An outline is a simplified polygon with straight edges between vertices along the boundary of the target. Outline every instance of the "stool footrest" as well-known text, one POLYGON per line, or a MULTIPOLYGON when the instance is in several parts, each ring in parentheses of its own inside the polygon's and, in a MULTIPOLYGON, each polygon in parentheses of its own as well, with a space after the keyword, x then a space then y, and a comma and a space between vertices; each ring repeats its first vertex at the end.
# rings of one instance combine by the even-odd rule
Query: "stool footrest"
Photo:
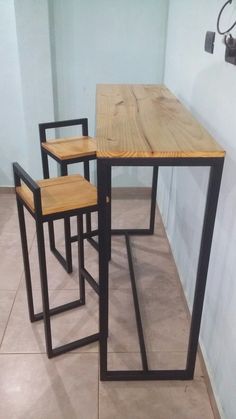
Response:
POLYGON ((99 333, 97 333, 80 339, 58 347, 53 349, 51 353, 50 358, 61 355, 62 354, 67 352, 87 345, 91 343, 95 342, 99 340, 99 333))
MULTIPOLYGON (((72 302, 61 305, 54 308, 50 309, 50 315, 55 315, 63 312, 68 311, 75 308, 82 306, 85 304, 81 299, 73 301, 72 302)), ((43 319, 43 312, 38 312, 40 313, 34 314, 33 322, 38 321, 43 319)))
MULTIPOLYGON (((88 242, 98 251, 99 249, 98 244, 93 238, 94 236, 98 236, 98 230, 95 230, 95 231, 83 234, 83 239, 87 239, 88 242)), ((71 243, 78 241, 78 235, 75 235, 71 237, 71 243)))
MULTIPOLYGON (((83 238, 85 239, 89 239, 93 237, 98 236, 98 230, 94 230, 94 231, 83 233, 83 238)), ((71 240, 70 238, 71 243, 79 241, 78 240, 78 235, 75 235, 71 236, 71 240)))
POLYGON ((112 229, 111 232, 112 235, 125 235, 126 233, 130 235, 153 235, 153 231, 150 229, 142 229, 136 228, 138 229, 112 229))

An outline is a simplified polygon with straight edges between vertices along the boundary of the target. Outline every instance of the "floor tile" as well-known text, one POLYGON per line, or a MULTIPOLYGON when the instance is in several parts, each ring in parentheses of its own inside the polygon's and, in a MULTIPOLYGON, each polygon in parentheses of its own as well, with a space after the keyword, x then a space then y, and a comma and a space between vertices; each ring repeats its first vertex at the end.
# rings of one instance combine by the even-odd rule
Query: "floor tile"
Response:
MULTIPOLYGON (((73 272, 69 275, 58 261, 50 250, 47 227, 47 224, 44 224, 46 261, 47 262, 48 280, 49 289, 53 290, 56 289, 69 289, 78 289, 78 247, 77 243, 72 243, 72 252, 73 272)), ((86 267, 94 278, 98 280, 98 253, 85 239, 84 243, 85 253, 85 263, 86 267)), ((40 289, 40 281, 38 259, 37 243, 34 239, 30 252, 30 263, 32 282, 33 289, 40 289)), ((64 239, 64 230, 63 223, 59 220, 61 222, 54 222, 55 228, 56 246, 59 251, 65 258, 64 239)))
MULTIPOLYGON (((6 201, 9 203, 4 205, 0 208, 0 242, 4 242, 5 238, 6 238, 10 235, 18 238, 20 237, 19 232, 19 225, 17 209, 15 197, 12 197, 10 194, 11 199, 6 201)), ((29 241, 32 239, 35 233, 35 224, 34 220, 27 210, 24 210, 26 224, 29 241)), ((0 196, 0 206, 2 201, 0 196)))
POLYGON ((178 295, 176 289, 166 286, 163 290, 156 288, 153 289, 147 288, 143 284, 140 295, 141 311, 147 344, 151 351, 172 351, 186 351, 188 342, 189 332, 189 324, 187 315, 183 303, 182 296, 178 295))
POLYGON ((142 419, 144 418, 153 419, 213 419, 213 415, 204 381, 198 377, 192 381, 171 382, 169 381, 141 382, 99 382, 99 419, 109 419, 113 417, 117 419, 129 418, 142 419))
MULTIPOLYGON (((3 353, 45 353, 45 343, 43 321, 30 323, 27 306, 26 294, 22 288, 18 293, 14 304, 2 344, 0 352, 3 353)), ((86 305, 55 316, 51 317, 53 344, 54 347, 67 343, 98 332, 98 322, 97 318, 98 312, 98 306, 97 297, 94 292, 88 290, 87 294, 86 305)), ((52 307, 72 301, 78 298, 78 293, 73 290, 67 290, 61 291, 56 290, 50 292, 50 306, 52 307)), ((35 311, 38 312, 42 310, 41 305, 41 295, 40 291, 34 291, 35 311)), ((97 352, 98 348, 96 343, 84 347, 76 350, 86 352, 97 352)))
POLYGON ((1 256, 0 265, 0 270, 1 274, 0 277, 0 290, 4 290, 15 291, 18 289, 23 272, 23 264, 21 250, 18 244, 20 243, 15 240, 12 240, 4 246, 0 244, 0 252, 1 256))
POLYGON ((29 355, 0 355, 0 392, 1 396, 0 411, 0 418, 9 419, 66 419, 98 419, 98 387, 97 383, 98 375, 98 360, 96 354, 69 354, 50 360, 44 355, 27 354, 29 355))
POLYGON ((122 289, 120 290, 110 290, 109 301, 109 331, 108 348, 109 352, 137 352, 139 349, 138 336, 136 326, 135 311, 134 313, 132 294, 131 290, 127 289, 122 289))
MULTIPOLYGON (((138 284, 139 292, 140 309, 144 332, 145 339, 147 350, 152 351, 186 351, 187 347, 189 332, 189 324, 187 315, 183 303, 182 296, 180 296, 178 288, 171 283, 166 282, 163 287, 147 288, 145 284, 138 284)), ((139 349, 135 314, 132 294, 131 289, 111 289, 109 293, 109 337, 108 346, 110 352, 137 352, 139 349)))
MULTIPOLYGON (((10 194, 6 197, 5 203, 0 211, 0 252, 1 256, 0 263, 0 290, 17 290, 23 271, 23 263, 20 237, 19 226, 16 209, 15 197, 10 194), (6 201, 11 206, 8 208, 6 201)), ((30 250, 35 234, 35 229, 34 222, 26 211, 27 232, 28 244, 30 250)), ((0 201, 2 204, 2 196, 0 193, 0 201)))
MULTIPOLYGON (((72 248, 73 272, 68 275, 64 268, 63 268, 50 250, 47 239, 45 247, 46 249, 46 258, 47 264, 49 289, 78 289, 78 253, 77 244, 73 242, 72 248)), ((124 237, 112 237, 112 258, 109 266, 110 276, 109 285, 111 289, 130 288, 129 271, 124 237)), ((85 267, 94 278, 98 282, 98 252, 86 241, 84 242, 85 254, 85 267)), ((30 252, 30 260, 32 283, 33 289, 40 289, 40 281, 38 261, 37 246, 36 240, 34 240, 30 252)), ((58 244, 58 248, 64 256, 64 233, 61 240, 58 244)), ((45 228, 45 236, 48 234, 45 228)))
POLYGON ((145 280, 146 286, 152 288, 158 285, 158 281, 163 280, 163 283, 167 281, 172 281, 178 287, 177 281, 178 275, 174 261, 168 245, 163 237, 161 239, 157 236, 147 237, 143 237, 132 237, 130 240, 136 276, 145 280))
MULTIPOLYGON (((48 242, 45 247, 48 279, 48 283, 49 289, 54 290, 70 290, 68 289, 74 290, 78 289, 78 252, 77 247, 74 243, 72 246, 73 264, 73 272, 69 275, 58 261, 50 250, 48 242)), ((38 258, 38 253, 36 240, 34 240, 30 253, 30 269, 31 273, 32 285, 34 289, 41 289, 38 258)), ((64 256, 64 248, 61 251, 64 256)))
POLYGON ((149 228, 150 206, 150 200, 141 199, 123 200, 116 199, 112 201, 112 220, 113 218, 112 227, 115 228, 149 228))

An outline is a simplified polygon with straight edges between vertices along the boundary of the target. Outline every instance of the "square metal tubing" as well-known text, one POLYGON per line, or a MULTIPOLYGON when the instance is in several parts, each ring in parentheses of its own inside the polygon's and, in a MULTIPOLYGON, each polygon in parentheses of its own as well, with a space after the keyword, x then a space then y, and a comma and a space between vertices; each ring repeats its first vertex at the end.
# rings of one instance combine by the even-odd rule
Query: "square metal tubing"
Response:
MULTIPOLYGON (((99 296, 100 300, 99 309, 100 345, 100 380, 193 380, 198 344, 205 291, 215 220, 224 161, 223 157, 203 158, 199 157, 193 158, 180 158, 97 158, 98 182, 98 207, 99 249, 99 287, 100 291, 99 296), (109 371, 107 368, 107 359, 108 349, 107 340, 109 335, 108 324, 108 311, 109 295, 108 291, 109 269, 110 241, 109 237, 110 231, 110 224, 106 202, 106 195, 111 183, 111 166, 146 166, 159 167, 163 166, 182 167, 200 167, 205 166, 210 167, 210 171, 204 217, 201 240, 197 272, 194 298, 188 346, 188 352, 186 362, 186 368, 182 370, 151 370, 148 368, 147 361, 145 354, 145 344, 141 335, 140 343, 140 350, 143 363, 143 369, 134 371, 126 370, 115 370, 109 371)), ((128 243, 128 233, 124 231, 126 235, 127 246, 131 278, 133 276, 132 261, 132 257, 128 243)), ((142 330, 141 318, 139 319, 138 301, 136 297, 136 320, 138 329, 142 330)), ((132 287, 135 301, 135 287, 132 287)))

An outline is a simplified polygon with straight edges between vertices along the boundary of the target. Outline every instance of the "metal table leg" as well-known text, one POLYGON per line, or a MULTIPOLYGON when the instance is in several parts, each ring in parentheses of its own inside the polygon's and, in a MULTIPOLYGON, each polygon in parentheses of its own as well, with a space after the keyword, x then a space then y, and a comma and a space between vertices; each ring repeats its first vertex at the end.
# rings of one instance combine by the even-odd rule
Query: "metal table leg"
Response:
MULTIPOLYGON (((141 334, 140 344, 144 349, 140 351, 144 361, 142 370, 130 371, 131 370, 121 371, 108 371, 107 366, 107 351, 108 347, 107 343, 108 331, 108 282, 109 270, 108 265, 110 250, 109 231, 109 218, 106 203, 106 194, 109 187, 111 171, 107 169, 112 166, 112 159, 98 159, 98 200, 99 208, 98 215, 99 237, 99 273, 100 293, 99 316, 100 338, 100 380, 189 380, 193 378, 195 366, 198 343, 204 298, 214 226, 224 161, 224 158, 211 158, 209 159, 191 159, 183 161, 179 159, 172 160, 156 159, 157 165, 169 166, 173 165, 180 166, 210 166, 210 173, 203 225, 201 243, 196 281, 195 292, 190 331, 186 368, 181 370, 149 370, 145 354, 145 343, 143 339, 141 318, 140 315, 138 297, 134 295, 137 324, 141 334)), ((124 232, 126 235, 126 241, 129 260, 129 264, 134 294, 135 294, 135 279, 129 242, 128 237, 129 230, 124 232)), ((135 164, 145 165, 145 162, 140 160, 135 164)), ((121 165, 118 161, 113 164, 121 165)), ((127 160, 125 164, 129 164, 127 160)))

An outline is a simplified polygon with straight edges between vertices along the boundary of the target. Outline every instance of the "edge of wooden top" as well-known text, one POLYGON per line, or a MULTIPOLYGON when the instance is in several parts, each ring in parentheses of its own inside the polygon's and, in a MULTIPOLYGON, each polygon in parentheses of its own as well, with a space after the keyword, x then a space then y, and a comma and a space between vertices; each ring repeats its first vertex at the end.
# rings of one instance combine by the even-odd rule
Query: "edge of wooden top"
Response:
POLYGON ((197 151, 189 152, 150 152, 150 153, 141 151, 137 152, 128 152, 120 151, 110 152, 101 150, 97 152, 96 156, 99 158, 155 158, 192 158, 224 158, 226 153, 222 148, 222 151, 196 152, 197 151))

